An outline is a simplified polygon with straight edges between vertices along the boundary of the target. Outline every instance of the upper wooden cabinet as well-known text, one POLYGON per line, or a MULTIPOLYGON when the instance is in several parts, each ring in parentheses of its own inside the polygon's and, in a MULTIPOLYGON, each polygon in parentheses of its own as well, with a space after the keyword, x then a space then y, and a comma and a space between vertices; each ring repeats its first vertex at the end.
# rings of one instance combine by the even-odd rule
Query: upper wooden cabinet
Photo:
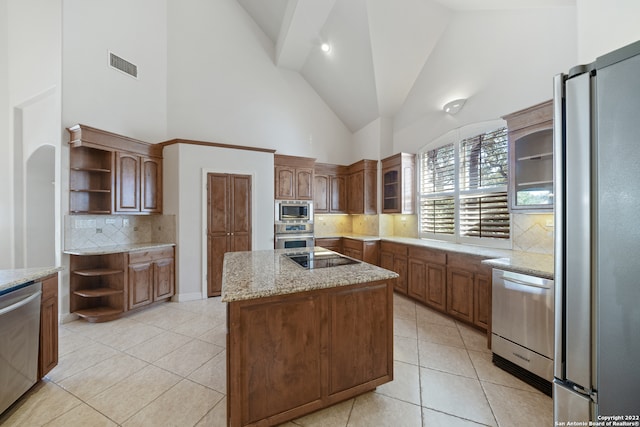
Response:
POLYGON ((509 139, 509 197, 511 210, 520 211, 553 211, 553 108, 552 99, 543 103, 503 116, 507 123, 509 139))
POLYGON ((382 160, 382 213, 391 214, 389 213, 414 214, 415 185, 414 183, 416 154, 404 153, 399 153, 382 160))
POLYGON ((348 167, 340 165, 316 163, 314 169, 314 185, 313 189, 314 213, 347 213, 347 187, 348 167))
POLYGON ((134 214, 162 213, 162 146, 144 142, 79 124, 69 128, 70 138, 70 213, 105 214, 119 213, 134 214))
POLYGON ((313 200, 313 181, 315 159, 302 157, 279 155, 274 155, 275 177, 275 200, 313 200))
POLYGON ((349 174, 348 181, 348 214, 377 214, 377 160, 362 160, 349 166, 348 170, 349 174))

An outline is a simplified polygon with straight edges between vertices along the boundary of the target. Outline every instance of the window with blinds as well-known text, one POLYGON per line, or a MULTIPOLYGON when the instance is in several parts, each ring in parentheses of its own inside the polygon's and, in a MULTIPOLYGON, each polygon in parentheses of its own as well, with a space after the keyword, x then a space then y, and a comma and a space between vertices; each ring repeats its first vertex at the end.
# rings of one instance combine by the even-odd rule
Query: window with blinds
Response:
POLYGON ((419 153, 419 218, 420 236, 425 237, 442 237, 451 240, 463 239, 468 240, 488 238, 509 240, 510 236, 510 217, 508 209, 507 189, 508 177, 508 158, 507 129, 501 128, 463 139, 456 143, 448 143, 435 148, 424 150, 419 153))

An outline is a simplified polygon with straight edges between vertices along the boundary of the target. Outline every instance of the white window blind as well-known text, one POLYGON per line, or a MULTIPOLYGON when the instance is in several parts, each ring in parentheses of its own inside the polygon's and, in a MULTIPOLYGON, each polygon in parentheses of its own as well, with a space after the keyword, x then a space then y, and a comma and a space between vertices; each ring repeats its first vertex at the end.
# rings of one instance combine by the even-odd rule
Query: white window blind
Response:
POLYGON ((506 127, 501 128, 462 139, 456 143, 449 143, 419 152, 419 182, 420 236, 425 237, 439 237, 456 240, 463 237, 465 241, 485 238, 508 240, 510 236, 510 217, 508 209, 507 189, 508 177, 508 144, 506 127))

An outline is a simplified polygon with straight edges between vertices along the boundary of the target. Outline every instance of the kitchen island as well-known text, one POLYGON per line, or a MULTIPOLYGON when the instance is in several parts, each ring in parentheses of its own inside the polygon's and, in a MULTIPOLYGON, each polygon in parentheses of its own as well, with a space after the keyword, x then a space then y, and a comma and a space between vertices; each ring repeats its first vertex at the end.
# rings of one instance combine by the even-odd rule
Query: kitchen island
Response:
POLYGON ((396 273, 362 262, 339 266, 344 259, 331 258, 339 254, 317 248, 297 249, 298 259, 308 257, 307 269, 287 256, 292 249, 226 253, 224 258, 222 298, 227 304, 227 366, 228 426, 259 425, 277 425, 371 390, 393 379, 393 286, 396 273))

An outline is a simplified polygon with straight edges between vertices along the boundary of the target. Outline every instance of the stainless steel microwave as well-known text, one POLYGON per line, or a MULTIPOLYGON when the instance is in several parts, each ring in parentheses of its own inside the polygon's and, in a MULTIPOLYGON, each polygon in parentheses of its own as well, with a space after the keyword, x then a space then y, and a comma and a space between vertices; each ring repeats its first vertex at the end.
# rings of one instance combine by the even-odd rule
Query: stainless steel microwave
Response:
POLYGON ((275 201, 275 219, 276 223, 297 222, 304 222, 313 223, 313 202, 309 201, 279 200, 275 201))

